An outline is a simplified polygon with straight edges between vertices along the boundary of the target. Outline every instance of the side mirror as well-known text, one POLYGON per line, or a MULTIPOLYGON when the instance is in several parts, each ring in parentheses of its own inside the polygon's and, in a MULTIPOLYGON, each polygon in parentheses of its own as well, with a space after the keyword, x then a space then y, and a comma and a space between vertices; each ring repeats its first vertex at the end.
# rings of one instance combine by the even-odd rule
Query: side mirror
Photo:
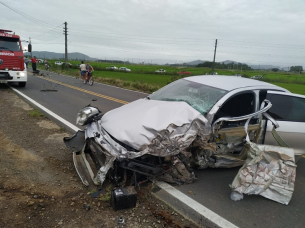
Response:
MULTIPOLYGON (((213 132, 214 134, 215 128, 217 125, 217 123, 219 123, 223 121, 229 121, 231 122, 245 120, 261 114, 265 114, 272 106, 271 102, 268 100, 266 100, 262 101, 266 104, 264 108, 264 104, 262 107, 258 112, 252 113, 248 115, 237 117, 222 117, 216 120, 212 125, 212 134, 213 132)), ((274 121, 275 123, 277 122, 275 121, 274 121)), ((218 127, 219 129, 219 126, 218 127)))
POLYGON ((32 52, 32 45, 30 44, 28 44, 28 52, 32 52))

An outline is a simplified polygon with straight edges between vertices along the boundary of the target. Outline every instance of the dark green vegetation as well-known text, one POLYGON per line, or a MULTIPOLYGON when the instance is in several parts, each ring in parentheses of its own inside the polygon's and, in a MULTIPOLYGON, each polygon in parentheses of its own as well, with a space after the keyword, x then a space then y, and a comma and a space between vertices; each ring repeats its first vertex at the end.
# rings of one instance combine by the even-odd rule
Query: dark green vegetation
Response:
MULTIPOLYGON (((191 72, 191 76, 198 75, 203 75, 211 73, 211 68, 207 67, 168 66, 116 63, 94 62, 90 62, 94 69, 94 76, 96 81, 121 87, 144 92, 151 93, 171 82, 180 78, 188 76, 188 75, 179 74, 180 71, 184 71, 191 72), (124 67, 131 69, 131 72, 124 72, 115 70, 106 70, 106 67, 112 66, 113 65, 119 68, 124 67), (156 71, 163 68, 167 73, 156 73, 156 71)), ((220 69, 215 66, 215 71, 220 75, 224 75, 233 76, 239 73, 243 77, 250 78, 257 75, 263 75, 262 81, 272 83, 287 89, 292 92, 305 95, 305 74, 302 74, 290 72, 282 72, 251 70, 246 70, 241 67, 242 65, 236 69, 220 69)), ((68 61, 73 65, 68 67, 64 65, 60 66, 54 65, 55 60, 49 60, 51 65, 50 70, 60 73, 78 77, 80 76, 79 67, 80 61, 68 61)), ((45 64, 40 64, 39 68, 43 69, 45 64)))
POLYGON ((46 116, 39 111, 40 110, 35 109, 30 111, 29 110, 29 115, 32 117, 37 118, 44 117, 46 116))

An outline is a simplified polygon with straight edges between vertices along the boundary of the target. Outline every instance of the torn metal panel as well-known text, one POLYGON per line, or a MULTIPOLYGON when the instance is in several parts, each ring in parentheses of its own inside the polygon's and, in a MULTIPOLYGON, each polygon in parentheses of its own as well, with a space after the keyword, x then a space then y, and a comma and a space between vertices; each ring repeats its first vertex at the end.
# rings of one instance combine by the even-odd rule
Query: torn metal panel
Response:
MULTIPOLYGON (((291 199, 294 189, 294 185, 296 174, 296 168, 294 156, 294 150, 291 148, 280 147, 276 146, 260 145, 250 142, 248 137, 246 137, 247 142, 242 152, 247 153, 247 159, 234 179, 231 187, 233 191, 242 194, 250 194, 261 195, 269 199, 288 205, 291 199)), ((246 123, 245 129, 247 129, 247 125, 246 123)))
POLYGON ((167 147, 170 152, 172 147, 185 147, 190 144, 190 141, 193 141, 195 137, 195 133, 204 134, 208 134, 210 133, 209 129, 206 129, 207 121, 204 116, 185 102, 171 102, 152 100, 140 99, 116 109, 110 111, 105 114, 99 124, 103 128, 111 135, 115 137, 119 141, 132 147, 137 150, 142 151, 151 145, 154 147, 167 147))

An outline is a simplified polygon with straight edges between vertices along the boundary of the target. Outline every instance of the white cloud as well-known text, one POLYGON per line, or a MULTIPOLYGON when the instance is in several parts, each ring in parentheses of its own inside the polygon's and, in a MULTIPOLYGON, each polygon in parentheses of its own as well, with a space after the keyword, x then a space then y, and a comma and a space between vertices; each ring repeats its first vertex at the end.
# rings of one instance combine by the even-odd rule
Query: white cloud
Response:
POLYGON ((32 38, 34 51, 51 51, 63 53, 64 49, 63 22, 68 21, 68 30, 69 52, 80 52, 96 58, 145 59, 160 59, 177 62, 188 61, 199 59, 212 61, 215 41, 218 38, 218 44, 216 61, 231 60, 264 64, 283 65, 304 65, 305 39, 305 33, 303 27, 305 23, 305 1, 301 0, 288 1, 284 0, 218 0, 204 0, 111 0, 105 1, 95 0, 87 1, 73 0, 33 1, 29 0, 17 1, 2 0, 15 10, 19 10, 23 16, 0 4, 1 14, 0 28, 13 30, 24 39, 32 38), (50 28, 59 27, 50 31, 50 28))

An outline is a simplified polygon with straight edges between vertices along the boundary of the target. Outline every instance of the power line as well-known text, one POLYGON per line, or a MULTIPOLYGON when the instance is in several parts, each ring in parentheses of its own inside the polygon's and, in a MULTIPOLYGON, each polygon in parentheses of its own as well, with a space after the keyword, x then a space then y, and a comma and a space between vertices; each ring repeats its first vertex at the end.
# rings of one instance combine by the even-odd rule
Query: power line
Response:
POLYGON ((53 31, 56 29, 60 29, 60 28, 63 24, 62 22, 61 24, 47 31, 40 34, 37 35, 39 36, 35 36, 35 39, 37 39, 45 36, 51 33, 56 34, 58 33, 56 32, 60 32, 61 34, 61 31, 53 31))
POLYGON ((2 2, 0 2, 0 4, 1 4, 6 7, 23 17, 42 27, 50 27, 50 24, 49 24, 45 22, 35 18, 29 15, 28 15, 25 13, 16 9, 15 9, 12 7, 2 2))

